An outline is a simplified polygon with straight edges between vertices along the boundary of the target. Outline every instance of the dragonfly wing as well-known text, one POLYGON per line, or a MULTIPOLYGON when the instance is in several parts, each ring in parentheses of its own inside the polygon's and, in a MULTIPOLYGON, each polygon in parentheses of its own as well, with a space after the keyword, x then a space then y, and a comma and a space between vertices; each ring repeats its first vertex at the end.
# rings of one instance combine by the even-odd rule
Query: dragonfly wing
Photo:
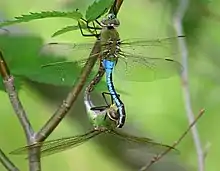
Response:
MULTIPOLYGON (((73 56, 74 60, 69 60, 67 61, 65 57, 66 54, 56 54, 61 56, 58 57, 53 55, 49 56, 45 55, 45 53, 41 53, 39 57, 39 68, 36 68, 36 72, 33 72, 28 75, 29 79, 33 80, 34 81, 61 86, 73 86, 73 85, 80 74, 83 68, 88 60, 88 58, 92 59, 92 63, 99 63, 97 62, 96 62, 99 56, 100 51, 98 50, 91 54, 87 51, 86 46, 84 48, 82 47, 86 44, 80 45, 75 45, 76 52, 73 56), (81 52, 86 52, 88 53, 84 56, 76 55, 78 51, 77 52, 77 48, 81 52), (84 49, 85 51, 82 50, 84 49)), ((99 66, 95 66, 94 68, 93 66, 93 72, 91 72, 89 81, 93 78, 94 74, 98 71, 99 66)), ((59 50, 60 44, 54 44, 54 46, 48 44, 49 47, 45 49, 51 48, 59 50)), ((89 66, 93 65, 91 64, 91 62, 89 66)), ((90 45, 94 45, 92 44, 87 44, 90 45)), ((67 49, 71 48, 69 47, 70 48, 66 48, 67 49)))
POLYGON ((93 130, 83 135, 78 135, 76 136, 63 138, 52 140, 47 141, 42 143, 39 143, 28 146, 23 147, 13 151, 10 154, 16 155, 27 154, 28 149, 36 148, 37 147, 41 147, 41 152, 42 156, 46 156, 66 150, 72 148, 81 144, 96 136, 100 134, 102 132, 93 130))
POLYGON ((125 133, 121 131, 116 130, 112 130, 110 133, 128 142, 129 143, 135 143, 139 145, 142 145, 149 148, 150 147, 156 147, 160 151, 164 151, 169 149, 170 150, 174 152, 178 152, 178 150, 177 150, 173 147, 168 145, 156 142, 149 138, 145 137, 140 137, 125 133))
MULTIPOLYGON (((39 64, 39 67, 35 69, 35 72, 32 72, 25 75, 31 80, 42 83, 50 84, 58 86, 69 86, 67 87, 73 86, 76 80, 77 80, 81 73, 83 68, 87 61, 87 59, 83 59, 85 60, 77 61, 77 62, 62 60, 55 62, 47 62, 39 64)), ((96 73, 99 67, 98 62, 96 62, 95 65, 89 75, 87 79, 89 83, 96 73)))
POLYGON ((175 49, 179 49, 177 47, 177 41, 184 38, 184 36, 178 36, 174 37, 169 37, 160 39, 148 40, 140 38, 133 39, 129 40, 129 39, 121 41, 121 45, 120 46, 123 51, 129 52, 134 55, 143 55, 148 54, 148 56, 153 57, 159 57, 160 55, 164 57, 167 57, 173 55, 171 54, 176 54, 180 53, 175 49))
POLYGON ((152 81, 156 79, 160 79, 169 78, 169 77, 182 72, 182 65, 178 62, 174 60, 167 58, 152 58, 140 55, 135 55, 127 53, 123 53, 123 54, 119 56, 119 59, 117 64, 115 68, 116 74, 118 76, 125 80, 132 81, 143 82, 152 81))
POLYGON ((59 58, 60 57, 71 57, 73 61, 75 61, 83 58, 87 58, 89 55, 94 45, 94 42, 90 42, 92 43, 84 43, 80 44, 72 43, 50 43, 46 44, 40 49, 39 54, 41 56, 50 55, 55 56, 59 58))

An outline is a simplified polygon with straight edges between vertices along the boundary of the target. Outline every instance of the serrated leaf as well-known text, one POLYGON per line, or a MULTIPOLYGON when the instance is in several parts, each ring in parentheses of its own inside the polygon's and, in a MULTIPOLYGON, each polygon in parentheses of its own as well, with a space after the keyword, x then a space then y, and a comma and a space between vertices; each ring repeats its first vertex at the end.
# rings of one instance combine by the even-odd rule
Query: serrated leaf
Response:
POLYGON ((113 4, 114 0, 95 0, 93 4, 89 6, 86 12, 86 16, 85 16, 87 21, 89 22, 93 21, 97 19, 106 13, 111 6, 113 4))
POLYGON ((81 19, 82 18, 82 14, 77 11, 68 12, 54 11, 45 11, 41 12, 30 12, 30 14, 24 15, 17 17, 15 17, 15 20, 12 20, 0 22, 0 27, 6 26, 14 24, 22 23, 23 22, 27 22, 39 19, 50 18, 60 17, 63 18, 69 18, 77 20, 77 21, 81 19))
POLYGON ((52 36, 53 37, 66 33, 72 31, 80 29, 79 28, 79 26, 77 25, 73 26, 68 26, 61 29, 55 32, 52 36))
MULTIPOLYGON (((61 29, 55 32, 52 36, 53 37, 66 33, 72 31, 79 30, 80 29, 78 25, 73 25, 75 26, 68 26, 61 29)), ((87 24, 86 26, 85 22, 83 22, 79 21, 81 25, 81 29, 88 31, 87 24)))

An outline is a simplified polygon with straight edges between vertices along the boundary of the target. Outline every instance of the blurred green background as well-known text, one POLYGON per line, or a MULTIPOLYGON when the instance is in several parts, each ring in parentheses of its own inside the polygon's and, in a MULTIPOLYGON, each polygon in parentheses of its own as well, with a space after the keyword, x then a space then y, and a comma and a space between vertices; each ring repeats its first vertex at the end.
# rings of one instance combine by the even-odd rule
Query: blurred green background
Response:
MULTIPOLYGON (((197 0, 190 3, 183 25, 186 32, 189 55, 189 79, 192 108, 196 115, 201 108, 205 108, 206 112, 197 125, 202 143, 204 149, 210 143, 205 162, 206 171, 216 171, 220 169, 219 159, 220 155, 220 138, 218 132, 220 128, 218 112, 220 110, 219 99, 220 90, 219 83, 220 62, 219 57, 220 53, 219 48, 220 37, 219 33, 220 21, 217 13, 220 1, 207 2, 203 0, 197 0)), ((127 93, 122 94, 122 99, 126 105, 127 115, 127 123, 124 129, 129 132, 144 136, 148 136, 167 144, 172 144, 185 130, 188 125, 184 103, 180 78, 176 76, 168 79, 145 83, 139 83, 123 81, 115 77, 115 84, 117 88, 127 93)), ((127 148, 126 144, 113 137, 105 136, 89 142, 70 150, 47 157, 42 159, 42 170, 66 170, 78 170, 83 171, 104 170, 108 171, 136 170, 149 161, 152 156, 141 149, 133 150, 127 148)), ((172 15, 175 10, 176 1, 151 1, 141 0, 137 1, 127 0, 122 4, 118 17, 122 23, 118 29, 122 39, 140 37, 150 39, 171 36, 175 36, 172 20, 172 15)), ((72 32, 53 38, 49 37, 59 29, 72 24, 73 20, 55 18, 36 21, 7 27, 10 31, 17 34, 16 41, 1 41, 1 46, 4 46, 3 53, 17 56, 18 60, 24 56, 36 55, 37 49, 40 45, 49 41, 76 42, 84 42, 95 39, 83 38, 79 31, 72 32), (31 40, 26 42, 27 35, 31 40)), ((53 113, 71 88, 54 86, 33 82, 26 80, 22 86, 19 95, 28 115, 36 130, 40 128, 53 113)), ((30 12, 36 12, 54 10, 73 10, 78 8, 82 11, 86 10, 87 6, 93 2, 89 0, 61 0, 57 1, 49 0, 45 1, 41 0, 36 1, 18 0, 18 1, 0 1, 0 19, 11 19, 16 16, 30 12)), ((7 93, 0 91, 0 111, 1 115, 0 124, 0 147, 7 153, 25 144, 24 134, 10 105, 7 93)), ((182 152, 178 155, 168 156, 153 166, 150 170, 176 171, 185 170, 193 171, 197 170, 197 159, 191 133, 176 147, 182 152)), ((81 95, 69 114, 49 138, 56 138, 84 133, 90 126, 86 116, 81 95)), ((27 170, 26 160, 21 156, 10 156, 13 162, 23 170, 27 170)), ((95 93, 94 99, 101 101, 100 91, 95 93)), ((4 169, 0 164, 0 171, 4 169)))

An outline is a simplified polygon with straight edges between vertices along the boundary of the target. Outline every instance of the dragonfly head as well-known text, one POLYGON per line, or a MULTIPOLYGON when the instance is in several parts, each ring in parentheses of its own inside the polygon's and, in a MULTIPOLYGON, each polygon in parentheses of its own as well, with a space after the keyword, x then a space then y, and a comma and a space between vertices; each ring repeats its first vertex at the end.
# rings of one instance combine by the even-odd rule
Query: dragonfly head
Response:
POLYGON ((111 119, 113 121, 118 122, 119 116, 118 109, 116 105, 114 104, 112 104, 109 108, 108 112, 107 113, 107 114, 110 120, 111 119))
POLYGON ((104 18, 102 19, 101 24, 103 27, 118 27, 120 24, 119 20, 118 20, 114 14, 109 14, 104 18))

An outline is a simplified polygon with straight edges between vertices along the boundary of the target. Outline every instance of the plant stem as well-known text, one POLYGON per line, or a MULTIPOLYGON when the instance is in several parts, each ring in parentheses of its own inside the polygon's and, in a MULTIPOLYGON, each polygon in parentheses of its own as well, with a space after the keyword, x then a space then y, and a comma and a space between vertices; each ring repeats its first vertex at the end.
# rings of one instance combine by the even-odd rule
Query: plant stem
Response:
POLYGON ((204 113, 205 111, 206 110, 202 109, 194 120, 188 127, 184 133, 179 137, 177 141, 175 141, 171 147, 173 147, 171 148, 169 148, 158 155, 157 155, 149 162, 150 163, 140 169, 140 171, 143 171, 149 169, 155 162, 159 160, 169 152, 171 152, 169 151, 173 148, 177 148, 176 147, 179 143, 180 145, 180 143, 185 137, 192 128, 194 126, 204 113))
MULTIPOLYGON (((6 91, 8 95, 12 106, 15 112, 15 113, 19 120, 25 133, 27 142, 28 145, 33 144, 35 141, 34 136, 34 132, 32 127, 30 123, 26 113, 23 107, 19 98, 16 90, 14 84, 14 78, 10 73, 10 71, 4 59, 2 52, 0 50, 0 73, 3 79, 3 82, 5 86, 6 91)), ((39 149, 30 149, 29 152, 29 165, 30 171, 40 171, 40 156, 36 154, 39 153, 39 149)))
MULTIPOLYGON (((185 39, 179 39, 178 42, 181 53, 182 59, 182 64, 184 69, 181 76, 182 82, 182 88, 184 97, 186 113, 188 120, 189 124, 191 124, 194 120, 194 115, 192 110, 190 94, 189 86, 188 82, 188 52, 187 45, 185 39)), ((174 13, 174 17, 173 21, 175 30, 177 35, 184 35, 184 33, 182 25, 182 21, 187 9, 189 5, 189 0, 179 0, 179 4, 177 8, 175 15, 174 13)), ((201 143, 196 125, 194 125, 191 130, 197 154, 198 160, 198 171, 204 171, 204 156, 201 143)))
POLYGON ((8 171, 19 171, 19 170, 10 160, 4 153, 0 148, 0 161, 3 165, 8 171))

